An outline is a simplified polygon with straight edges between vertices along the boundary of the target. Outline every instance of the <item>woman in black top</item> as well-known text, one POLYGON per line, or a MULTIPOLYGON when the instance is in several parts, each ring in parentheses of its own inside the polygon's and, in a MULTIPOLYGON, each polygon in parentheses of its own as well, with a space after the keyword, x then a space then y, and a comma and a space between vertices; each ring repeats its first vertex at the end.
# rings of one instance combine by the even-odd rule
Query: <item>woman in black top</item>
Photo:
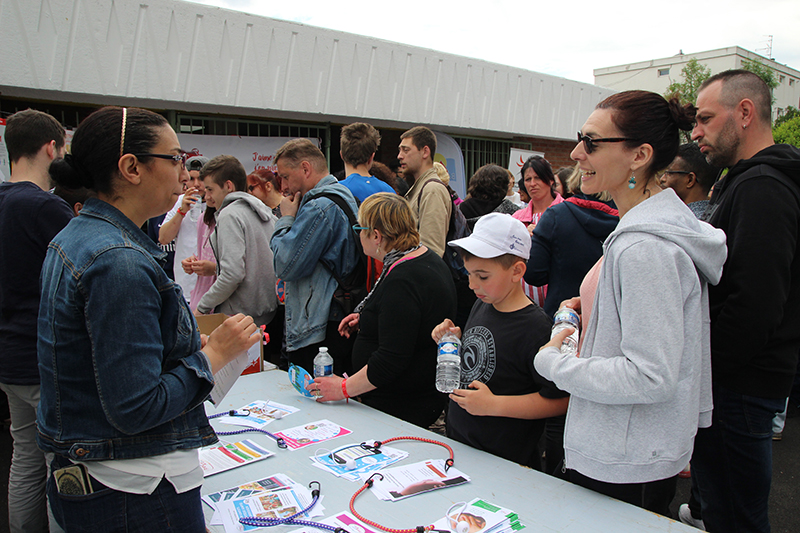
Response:
POLYGON ((383 270, 374 288, 353 313, 342 320, 339 329, 341 334, 348 337, 358 330, 352 357, 355 374, 347 379, 338 376, 315 378, 309 389, 319 389, 320 401, 324 402, 359 396, 363 403, 421 427, 427 427, 439 417, 447 400, 446 395, 437 392, 434 386, 437 348, 429 332, 446 317, 455 313, 456 297, 452 276, 442 259, 419 243, 419 235, 411 208, 405 198, 389 193, 377 193, 367 198, 360 207, 357 227, 365 254, 384 263, 383 270))
POLYGON ((484 215, 493 212, 512 214, 520 208, 505 198, 509 188, 509 174, 504 168, 494 164, 481 166, 470 179, 468 191, 469 197, 458 206, 467 221, 471 230, 479 218, 484 215))

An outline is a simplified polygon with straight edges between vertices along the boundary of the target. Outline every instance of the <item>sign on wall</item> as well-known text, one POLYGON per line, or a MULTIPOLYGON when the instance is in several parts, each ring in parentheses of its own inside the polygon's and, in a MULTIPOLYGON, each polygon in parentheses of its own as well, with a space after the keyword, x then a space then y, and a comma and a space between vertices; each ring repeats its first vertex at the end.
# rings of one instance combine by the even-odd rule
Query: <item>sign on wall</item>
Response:
POLYGON ((515 148, 511 148, 508 168, 514 176, 517 183, 522 176, 520 173, 522 167, 527 159, 532 156, 537 155, 543 157, 545 156, 544 152, 533 151, 515 148))
MULTIPOLYGON (((274 157, 277 150, 294 137, 247 137, 212 135, 178 134, 182 149, 195 155, 200 155, 210 158, 220 155, 233 155, 244 165, 246 173, 250 174, 255 170, 264 168, 276 172, 274 157)), ((321 140, 317 138, 310 139, 320 148, 321 140)))
POLYGON ((466 181, 465 168, 463 154, 460 147, 454 139, 445 133, 434 131, 437 141, 437 149, 434 158, 434 162, 439 162, 446 167, 450 176, 449 186, 456 191, 460 198, 466 199, 466 181))

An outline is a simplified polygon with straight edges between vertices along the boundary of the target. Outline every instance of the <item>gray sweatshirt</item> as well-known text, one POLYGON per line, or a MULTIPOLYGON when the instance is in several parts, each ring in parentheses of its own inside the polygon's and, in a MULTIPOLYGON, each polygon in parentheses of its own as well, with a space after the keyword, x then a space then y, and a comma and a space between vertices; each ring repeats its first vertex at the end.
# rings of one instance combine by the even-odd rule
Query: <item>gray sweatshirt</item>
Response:
POLYGON ((214 311, 231 315, 241 313, 252 316, 257 325, 267 325, 274 316, 277 305, 275 286, 276 278, 273 265, 273 253, 269 246, 276 220, 270 209, 256 197, 244 192, 234 192, 227 195, 215 214, 216 226, 210 237, 210 242, 217 261, 217 279, 201 299, 197 307, 199 312, 206 313, 214 311))
POLYGON ((697 219, 670 188, 630 209, 604 243, 604 260, 599 277, 592 314, 586 327, 582 352, 579 357, 563 355, 555 347, 542 350, 533 361, 537 372, 571 394, 564 437, 566 467, 597 480, 614 483, 641 483, 672 477, 688 465, 697 428, 710 426, 712 409, 708 283, 718 284, 727 252, 724 233, 697 219))

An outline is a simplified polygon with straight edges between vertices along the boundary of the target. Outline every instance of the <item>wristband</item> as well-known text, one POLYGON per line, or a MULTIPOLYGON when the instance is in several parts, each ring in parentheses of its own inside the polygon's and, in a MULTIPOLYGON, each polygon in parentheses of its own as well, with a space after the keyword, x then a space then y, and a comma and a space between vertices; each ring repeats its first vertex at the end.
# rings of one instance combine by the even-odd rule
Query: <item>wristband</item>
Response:
POLYGON ((185 217, 187 213, 182 212, 180 208, 177 211, 177 212, 181 217, 185 217))
POLYGON ((347 378, 346 378, 342 380, 341 385, 342 393, 344 397, 344 398, 349 400, 350 396, 347 392, 346 385, 347 378))

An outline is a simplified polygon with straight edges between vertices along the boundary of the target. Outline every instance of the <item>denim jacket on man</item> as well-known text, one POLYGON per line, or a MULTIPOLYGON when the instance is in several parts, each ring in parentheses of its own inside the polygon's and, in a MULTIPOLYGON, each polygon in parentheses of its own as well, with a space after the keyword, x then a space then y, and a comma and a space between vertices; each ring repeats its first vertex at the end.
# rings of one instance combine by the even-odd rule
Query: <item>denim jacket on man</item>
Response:
POLYGON ((342 280, 355 269, 358 259, 357 236, 351 227, 348 217, 332 200, 323 197, 317 198, 320 194, 332 192, 344 198, 356 214, 358 208, 352 193, 329 174, 302 197, 296 217, 283 215, 276 224, 270 245, 273 250, 276 276, 284 281, 286 308, 286 339, 288 351, 293 351, 324 340, 328 320, 340 321, 344 316, 339 304, 332 304, 332 298, 338 283, 331 272, 332 268, 342 280))
POLYGON ((90 198, 81 212, 50 244, 42 270, 42 294, 38 323, 38 352, 41 383, 41 397, 38 412, 38 445, 44 450, 79 460, 129 459, 163 454, 174 450, 198 448, 218 441, 202 406, 214 383, 208 359, 202 352, 196 323, 178 285, 168 278, 162 266, 166 256, 136 225, 112 205, 90 198))

